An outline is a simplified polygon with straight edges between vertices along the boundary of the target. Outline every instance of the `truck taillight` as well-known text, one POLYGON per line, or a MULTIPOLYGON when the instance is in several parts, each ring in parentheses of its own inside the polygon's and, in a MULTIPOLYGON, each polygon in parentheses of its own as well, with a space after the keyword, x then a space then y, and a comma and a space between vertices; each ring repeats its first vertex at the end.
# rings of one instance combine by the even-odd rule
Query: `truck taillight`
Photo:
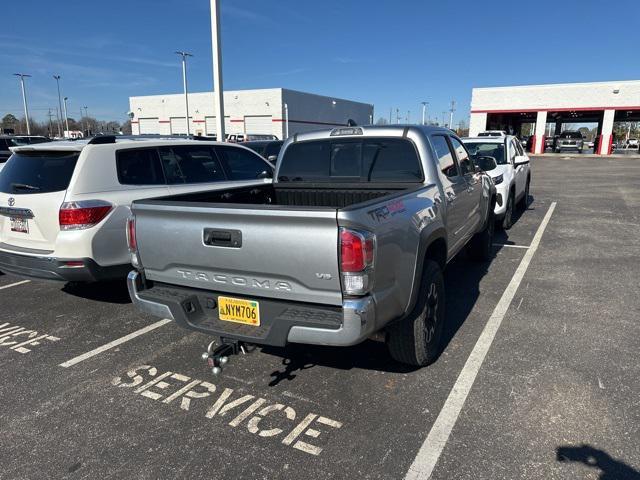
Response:
POLYGON ((133 253, 137 251, 137 243, 135 225, 135 218, 136 217, 132 216, 127 219, 127 227, 126 231, 127 235, 127 240, 129 251, 133 253))
POLYGON ((134 214, 127 219, 126 228, 126 232, 128 248, 130 253, 130 258, 132 266, 140 271, 142 268, 138 252, 136 230, 136 219, 134 214))
POLYGON ((101 222, 113 208, 113 205, 107 202, 99 200, 87 200, 83 201, 64 202, 61 206, 59 212, 59 225, 61 230, 77 230, 86 229, 94 226, 101 222))
POLYGON ((370 233, 343 228, 341 228, 339 233, 340 237, 340 268, 344 293, 350 295, 363 295, 372 289, 373 270, 375 251, 375 235, 370 233))

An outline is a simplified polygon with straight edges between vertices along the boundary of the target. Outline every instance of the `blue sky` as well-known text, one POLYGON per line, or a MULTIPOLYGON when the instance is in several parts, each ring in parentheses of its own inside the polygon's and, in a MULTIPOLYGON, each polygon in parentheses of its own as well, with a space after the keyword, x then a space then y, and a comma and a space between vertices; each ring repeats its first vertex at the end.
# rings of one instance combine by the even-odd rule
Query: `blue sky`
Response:
MULTIPOLYGON (((640 4, 637 0, 602 1, 540 0, 534 2, 492 1, 325 0, 315 2, 299 0, 222 0, 222 35, 225 89, 282 87, 373 103, 377 116, 389 117, 389 108, 400 109, 403 119, 409 109, 413 121, 421 114, 420 101, 430 101, 430 117, 448 110, 451 98, 458 104, 454 122, 467 118, 472 87, 566 82, 640 79, 638 23, 640 4)), ((130 0, 126 2, 24 0, 3 5, 3 27, 0 33, 0 116, 7 112, 22 116, 21 96, 15 71, 34 75, 27 84, 31 116, 44 121, 47 109, 58 104, 53 74, 60 74, 63 94, 69 97, 69 116, 78 117, 80 107, 87 104, 90 115, 105 120, 125 120, 129 96, 182 91, 179 57, 172 52, 183 49, 194 53, 189 65, 190 91, 212 90, 209 0, 130 0)))

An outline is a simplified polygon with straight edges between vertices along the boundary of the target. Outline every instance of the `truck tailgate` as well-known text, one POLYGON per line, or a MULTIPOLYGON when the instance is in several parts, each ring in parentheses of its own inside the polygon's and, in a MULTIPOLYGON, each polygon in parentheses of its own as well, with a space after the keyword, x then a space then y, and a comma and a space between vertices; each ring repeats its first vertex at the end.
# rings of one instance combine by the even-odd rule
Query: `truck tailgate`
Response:
POLYGON ((342 296, 338 265, 338 238, 337 211, 331 208, 301 209, 270 207, 234 207, 197 204, 158 202, 134 203, 133 210, 136 216, 136 235, 140 259, 147 278, 154 281, 233 294, 333 305, 342 305, 342 296))

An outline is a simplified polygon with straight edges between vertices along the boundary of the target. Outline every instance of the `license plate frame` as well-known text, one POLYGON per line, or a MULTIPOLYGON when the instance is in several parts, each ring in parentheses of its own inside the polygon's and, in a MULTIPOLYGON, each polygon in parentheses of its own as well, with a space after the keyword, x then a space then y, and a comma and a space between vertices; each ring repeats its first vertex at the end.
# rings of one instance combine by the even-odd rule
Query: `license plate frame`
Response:
POLYGON ((29 232, 28 219, 23 217, 10 217, 10 229, 12 232, 28 234, 29 232))
POLYGON ((261 322, 260 317, 260 310, 258 301, 237 298, 233 297, 218 296, 218 316, 221 321, 233 322, 251 326, 260 326, 261 322))

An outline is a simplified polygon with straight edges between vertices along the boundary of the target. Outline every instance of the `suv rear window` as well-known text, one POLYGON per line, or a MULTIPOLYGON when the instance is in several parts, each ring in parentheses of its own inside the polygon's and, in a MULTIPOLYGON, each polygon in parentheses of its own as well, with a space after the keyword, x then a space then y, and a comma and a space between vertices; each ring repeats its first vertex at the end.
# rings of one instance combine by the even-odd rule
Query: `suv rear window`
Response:
POLYGON ((48 151, 35 151, 33 152, 21 152, 13 154, 0 173, 0 189, 3 193, 16 194, 47 193, 62 191, 67 189, 80 152, 48 151))
POLYGON ((336 139, 311 141, 295 143, 288 147, 284 154, 279 172, 279 181, 340 182, 348 183, 371 182, 392 182, 417 183, 423 180, 421 165, 416 149, 410 141, 402 139, 378 138, 366 139, 336 139))

